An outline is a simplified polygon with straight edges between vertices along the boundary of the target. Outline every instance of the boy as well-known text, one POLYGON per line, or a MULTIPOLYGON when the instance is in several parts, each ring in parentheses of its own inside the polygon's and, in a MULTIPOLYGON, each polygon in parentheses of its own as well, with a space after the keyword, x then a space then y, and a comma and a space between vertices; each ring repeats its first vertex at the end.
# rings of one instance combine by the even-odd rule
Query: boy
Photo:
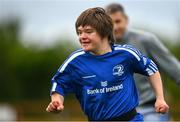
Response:
POLYGON ((136 108, 138 105, 138 95, 133 76, 134 72, 140 73, 149 77, 156 94, 156 104, 155 102, 156 111, 162 113, 166 113, 169 108, 164 99, 161 79, 157 68, 153 61, 148 58, 144 56, 137 50, 131 46, 127 45, 114 45, 113 30, 113 24, 111 18, 105 13, 104 9, 98 7, 96 8, 91 8, 84 11, 78 18, 76 22, 76 29, 82 49, 75 51, 64 63, 59 69, 55 75, 52 79, 51 101, 46 110, 49 112, 63 111, 64 107, 63 105, 65 93, 74 92, 77 98, 80 103, 82 109, 87 116, 89 121, 97 120, 110 121, 116 120, 131 121, 142 121, 143 119, 142 115, 136 112, 136 108))

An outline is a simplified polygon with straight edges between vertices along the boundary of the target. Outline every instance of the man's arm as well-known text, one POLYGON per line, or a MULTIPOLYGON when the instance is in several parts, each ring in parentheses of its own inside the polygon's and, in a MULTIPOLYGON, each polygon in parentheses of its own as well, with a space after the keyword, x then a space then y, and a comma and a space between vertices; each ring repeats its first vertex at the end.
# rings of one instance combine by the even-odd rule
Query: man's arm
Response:
POLYGON ((160 113, 164 113, 168 112, 169 108, 169 107, 166 103, 164 99, 163 88, 162 82, 159 71, 157 71, 157 72, 149 76, 150 82, 155 92, 156 98, 155 106, 156 112, 160 113))
POLYGON ((46 109, 47 112, 60 112, 64 110, 64 106, 63 105, 64 101, 64 97, 58 93, 54 92, 55 93, 52 93, 51 97, 51 101, 46 109))
POLYGON ((158 65, 162 71, 166 73, 172 78, 176 81, 177 85, 179 85, 180 87, 180 77, 177 76, 180 76, 180 66, 179 62, 171 53, 162 43, 156 36, 152 35, 150 35, 152 36, 148 38, 147 41, 145 39, 144 44, 148 52, 153 59, 158 65))

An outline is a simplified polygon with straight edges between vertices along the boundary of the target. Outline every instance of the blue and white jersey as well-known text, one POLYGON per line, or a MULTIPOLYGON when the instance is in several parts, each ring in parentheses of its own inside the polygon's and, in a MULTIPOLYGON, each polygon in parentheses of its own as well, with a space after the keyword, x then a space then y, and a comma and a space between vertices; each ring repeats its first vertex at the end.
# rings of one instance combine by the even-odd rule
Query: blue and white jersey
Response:
POLYGON ((138 94, 133 77, 133 73, 139 73, 144 75, 149 76, 153 74, 158 71, 157 67, 153 61, 145 56, 144 56, 137 50, 133 47, 129 45, 113 45, 112 48, 112 52, 107 53, 103 55, 95 56, 88 52, 84 52, 83 50, 78 50, 71 54, 58 70, 54 77, 52 79, 52 86, 51 93, 56 92, 64 96, 67 93, 71 92, 75 93, 77 98, 80 103, 82 109, 87 116, 89 120, 104 120, 116 117, 121 115, 129 111, 138 106, 138 94))

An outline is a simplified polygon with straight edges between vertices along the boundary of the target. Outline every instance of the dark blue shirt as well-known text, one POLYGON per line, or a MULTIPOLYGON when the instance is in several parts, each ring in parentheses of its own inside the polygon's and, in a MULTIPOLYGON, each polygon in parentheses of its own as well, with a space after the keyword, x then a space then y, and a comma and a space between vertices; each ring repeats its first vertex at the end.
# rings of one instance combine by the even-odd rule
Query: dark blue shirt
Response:
POLYGON ((121 115, 129 111, 138 106, 138 93, 135 84, 133 76, 134 73, 139 73, 144 75, 149 76, 153 74, 158 70, 156 66, 152 60, 143 55, 137 50, 133 47, 129 45, 113 45, 112 48, 112 52, 109 52, 103 55, 96 56, 88 52, 83 51, 82 49, 76 51, 71 54, 58 70, 55 75, 52 79, 52 84, 53 84, 51 92, 56 92, 64 96, 67 93, 71 92, 75 93, 77 98, 80 103, 82 109, 87 116, 91 120, 104 120, 116 117, 121 115))

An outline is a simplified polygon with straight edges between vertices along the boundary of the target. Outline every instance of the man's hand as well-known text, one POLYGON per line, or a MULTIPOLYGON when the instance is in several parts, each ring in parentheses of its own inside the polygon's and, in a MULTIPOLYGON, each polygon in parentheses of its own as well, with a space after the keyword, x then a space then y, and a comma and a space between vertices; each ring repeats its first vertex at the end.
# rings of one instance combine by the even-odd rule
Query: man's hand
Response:
POLYGON ((164 100, 159 100, 157 99, 155 103, 155 108, 156 112, 164 114, 168 112, 169 108, 169 107, 164 100))
POLYGON ((53 112, 58 113, 63 111, 64 109, 63 103, 64 101, 64 97, 57 93, 53 93, 51 96, 51 101, 46 109, 47 112, 53 112))

